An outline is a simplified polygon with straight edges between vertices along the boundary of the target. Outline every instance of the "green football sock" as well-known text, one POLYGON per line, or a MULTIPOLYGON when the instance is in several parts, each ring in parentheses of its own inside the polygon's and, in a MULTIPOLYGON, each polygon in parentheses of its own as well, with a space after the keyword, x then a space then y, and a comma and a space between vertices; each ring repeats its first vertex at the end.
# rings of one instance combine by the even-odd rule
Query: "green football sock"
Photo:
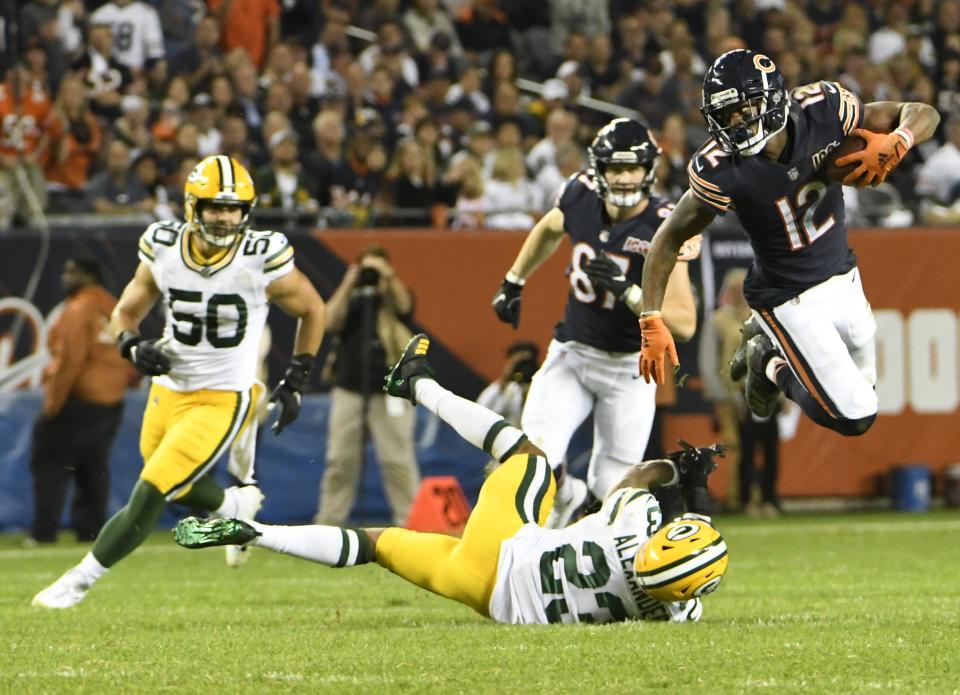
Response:
POLYGON ((152 484, 140 479, 135 486, 128 503, 109 520, 99 534, 92 549, 92 554, 102 566, 109 568, 122 559, 140 545, 154 529, 166 503, 164 496, 152 484))
POLYGON ((211 512, 219 509, 224 501, 224 490, 214 479, 212 475, 205 475, 194 483, 188 493, 175 500, 177 503, 211 512))

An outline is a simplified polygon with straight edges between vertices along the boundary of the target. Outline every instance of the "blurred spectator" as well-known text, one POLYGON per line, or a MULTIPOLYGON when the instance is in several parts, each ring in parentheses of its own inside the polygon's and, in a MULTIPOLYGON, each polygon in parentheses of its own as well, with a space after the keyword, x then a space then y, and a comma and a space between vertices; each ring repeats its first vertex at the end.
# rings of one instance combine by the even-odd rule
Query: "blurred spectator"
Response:
POLYGON ((282 0, 282 15, 280 21, 280 35, 295 42, 301 46, 308 47, 313 45, 318 39, 323 23, 323 4, 315 0, 282 0))
POLYGON ((518 89, 513 84, 506 82, 501 82, 497 87, 494 95, 493 110, 490 116, 496 130, 505 122, 515 122, 520 129, 522 139, 522 144, 528 147, 533 145, 541 135, 541 126, 535 117, 521 108, 518 89))
POLYGON ((622 84, 622 78, 619 64, 614 59, 612 42, 610 36, 605 33, 592 36, 589 40, 589 53, 584 65, 591 91, 595 97, 609 101, 615 98, 626 85, 622 84))
POLYGON ((549 3, 552 37, 554 49, 559 55, 563 50, 569 32, 576 32, 586 36, 595 36, 601 34, 608 35, 611 30, 611 24, 608 6, 607 2, 583 2, 579 0, 553 0, 549 3))
POLYGON ((312 123, 320 108, 319 100, 312 95, 312 84, 310 72, 305 63, 300 62, 295 64, 290 74, 289 89, 292 103, 289 114, 294 130, 301 141, 309 142, 312 132, 312 123))
POLYGON ((383 173, 387 160, 387 156, 381 143, 370 129, 359 129, 348 139, 346 160, 347 166, 346 176, 343 185, 333 185, 330 190, 332 207, 347 213, 357 226, 365 226, 370 218, 371 209, 380 190, 383 173))
POLYGON ((224 70, 223 55, 219 45, 221 38, 220 24, 215 17, 207 16, 199 22, 195 30, 193 41, 187 44, 175 55, 170 60, 170 75, 183 75, 191 89, 201 87, 216 75, 221 74, 224 70))
POLYGON ((281 130, 274 134, 268 144, 271 155, 271 163, 256 172, 256 188, 258 195, 258 206, 265 208, 277 208, 290 211, 311 212, 318 208, 316 197, 317 184, 311 172, 300 165, 297 135, 291 130, 281 130))
POLYGON ((533 185, 537 202, 535 209, 539 212, 545 212, 557 205, 557 196, 565 181, 585 166, 585 159, 583 149, 571 140, 558 145, 555 156, 556 161, 543 167, 535 178, 533 185))
POLYGON ((474 54, 473 58, 484 58, 485 54, 500 48, 510 48, 511 44, 507 16, 497 8, 496 0, 469 0, 469 4, 466 4, 456 12, 454 22, 457 34, 465 51, 474 54))
POLYGON ((177 160, 187 157, 195 157, 200 158, 199 149, 199 131, 197 127, 194 123, 188 121, 182 123, 176 128, 174 156, 177 160))
POLYGON ((331 191, 335 186, 344 191, 352 177, 344 155, 345 128, 341 117, 335 111, 322 111, 314 120, 312 129, 314 146, 306 160, 306 167, 317 180, 317 195, 320 206, 326 207, 331 204, 331 191))
POLYGON ((526 165, 530 174, 535 178, 545 166, 556 164, 556 154, 558 146, 572 141, 576 128, 576 117, 566 110, 557 109, 549 113, 546 122, 546 136, 530 149, 526 157, 526 165))
POLYGON ((452 164, 444 178, 444 183, 455 190, 455 201, 453 214, 450 226, 454 229, 474 229, 483 228, 485 221, 485 215, 488 205, 484 194, 485 188, 485 178, 482 165, 474 156, 467 155, 459 158, 452 164))
POLYGON ((134 177, 144 190, 146 195, 142 208, 149 212, 158 220, 171 220, 177 218, 177 214, 170 202, 167 188, 163 185, 157 156, 148 150, 135 157, 132 166, 134 177))
POLYGON ((221 124, 228 111, 239 112, 236 102, 233 83, 229 77, 225 75, 218 75, 209 82, 211 102, 215 122, 221 124))
POLYGON ((494 52, 490 61, 490 66, 483 86, 484 92, 493 100, 498 86, 503 83, 515 85, 518 76, 516 59, 513 52, 508 48, 503 48, 494 52))
POLYGON ((654 58, 647 65, 643 78, 624 90, 617 100, 618 104, 637 110, 646 118, 648 122, 655 130, 659 130, 668 114, 678 111, 684 111, 683 104, 680 99, 676 82, 668 78, 659 59, 654 58))
POLYGON ((102 271, 96 260, 73 257, 64 264, 60 282, 68 296, 48 335, 48 349, 52 358, 43 371, 44 398, 42 409, 34 425, 31 464, 33 481, 34 513, 29 539, 33 543, 51 543, 56 540, 68 488, 74 483, 71 524, 79 542, 92 542, 104 524, 109 488, 108 456, 122 416, 124 392, 136 373, 120 355, 107 329, 108 320, 117 300, 102 286, 102 271))
POLYGON ((402 79, 408 87, 416 87, 420 80, 418 67, 415 60, 405 51, 403 27, 397 19, 385 19, 377 29, 377 37, 376 42, 370 45, 359 55, 358 60, 366 74, 371 76, 379 65, 388 70, 392 79, 402 79))
POLYGON ((86 201, 83 189, 88 180, 89 171, 97 156, 101 139, 101 130, 97 120, 90 109, 85 87, 79 78, 68 78, 61 83, 57 101, 54 108, 54 123, 51 129, 50 155, 44 172, 50 197, 50 206, 52 212, 80 212, 86 209, 86 201))
POLYGON ((432 211, 436 198, 437 176, 435 167, 430 157, 426 156, 421 145, 414 140, 409 139, 400 142, 395 150, 394 159, 387 172, 387 194, 383 200, 394 212, 393 220, 397 226, 432 226, 432 211))
POLYGON ((254 161, 263 161, 263 156, 257 144, 250 139, 248 127, 243 117, 236 113, 229 113, 224 116, 221 131, 222 135, 220 149, 220 153, 235 159, 250 171, 255 170, 254 161))
POLYGON ((235 49, 242 49, 256 68, 261 68, 270 49, 280 38, 279 28, 280 6, 277 0, 206 0, 211 15, 220 22, 222 34, 221 45, 224 52, 228 54, 235 49))
MULTIPOLYGON (((659 143, 662 150, 662 155, 658 160, 659 171, 657 177, 657 182, 666 196, 671 199, 676 200, 688 189, 688 178, 687 167, 692 151, 684 116, 679 113, 673 113, 666 117, 660 132, 659 143)), ((694 148, 699 147, 700 142, 696 142, 694 148)))
POLYGON ((268 52, 265 65, 260 74, 259 83, 263 90, 278 82, 284 83, 288 82, 295 63, 294 51, 289 43, 281 41, 271 46, 268 52))
POLYGON ((233 75, 236 105, 251 130, 258 131, 261 126, 264 113, 259 104, 259 89, 256 70, 251 63, 244 63, 237 68, 233 75))
POLYGON ((165 50, 160 19, 155 9, 150 5, 140 0, 110 0, 98 8, 91 16, 91 24, 108 24, 112 27, 113 54, 118 62, 128 67, 136 74, 145 70, 155 70, 164 62, 165 50))
POLYGON ((525 169, 522 151, 518 148, 501 148, 495 152, 491 175, 485 186, 485 195, 488 213, 486 217, 486 223, 490 228, 528 230, 535 222, 530 212, 537 207, 534 189, 525 175, 525 169))
POLYGON ((413 0, 412 6, 403 14, 403 21, 407 31, 417 51, 425 54, 432 47, 438 35, 447 37, 447 44, 451 53, 456 56, 463 52, 452 20, 446 9, 440 6, 439 0, 413 0))
POLYGON ((92 110, 98 116, 108 121, 114 120, 120 116, 120 101, 124 92, 134 79, 131 70, 113 57, 112 26, 107 23, 90 23, 87 49, 72 64, 71 69, 79 73, 87 88, 92 110))
POLYGON ((208 93, 198 93, 193 97, 188 113, 188 122, 193 124, 197 129, 197 151, 201 158, 220 153, 222 136, 216 122, 212 99, 208 93))
POLYGON ((557 109, 562 110, 571 107, 575 107, 569 100, 569 91, 564 81, 557 78, 551 78, 544 81, 539 99, 530 105, 530 112, 536 116, 545 126, 548 115, 557 109))
POLYGON ((108 147, 105 170, 93 177, 88 184, 86 192, 90 207, 99 214, 128 214, 140 212, 152 212, 153 204, 148 198, 147 192, 141 183, 133 173, 131 163, 130 150, 127 144, 120 140, 113 140, 108 147))
POLYGON ((489 113, 491 106, 490 100, 481 88, 480 69, 473 65, 468 65, 462 71, 457 82, 450 87, 446 96, 446 103, 453 104, 465 100, 469 103, 470 109, 479 115, 484 116, 489 113))
POLYGON ((151 146, 152 136, 147 126, 149 115, 148 105, 145 99, 137 95, 130 94, 123 97, 121 101, 122 116, 112 124, 113 133, 114 137, 123 141, 131 148, 131 157, 135 158, 143 151, 147 150, 151 146))
POLYGON ((921 195, 932 197, 938 203, 950 205, 957 199, 957 186, 960 182, 960 113, 950 118, 946 125, 947 141, 930 155, 919 168, 916 185, 916 192, 921 195))
POLYGON ((53 105, 44 83, 29 79, 27 70, 22 64, 9 69, 5 82, 0 87, 0 230, 8 228, 16 214, 24 221, 31 221, 39 217, 46 206, 46 189, 43 171, 50 142, 51 112, 53 105))

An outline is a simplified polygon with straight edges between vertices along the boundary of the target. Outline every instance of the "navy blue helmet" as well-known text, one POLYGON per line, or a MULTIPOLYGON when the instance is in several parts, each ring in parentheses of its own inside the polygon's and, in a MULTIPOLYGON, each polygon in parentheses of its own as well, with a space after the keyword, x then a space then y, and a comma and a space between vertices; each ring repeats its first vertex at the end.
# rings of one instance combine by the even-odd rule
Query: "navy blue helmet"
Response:
POLYGON ((725 53, 716 59, 704 77, 701 111, 705 117, 710 134, 723 150, 732 154, 748 157, 759 153, 770 139, 786 126, 789 101, 783 77, 772 60, 763 54, 743 48, 725 53), (742 118, 731 122, 731 115, 738 112, 742 118))
POLYGON ((649 192, 655 180, 655 162, 661 151, 659 146, 648 128, 636 121, 628 118, 616 118, 600 129, 588 149, 589 162, 592 169, 598 193, 602 199, 618 207, 631 207, 638 204, 649 192), (633 165, 646 167, 646 174, 640 185, 629 190, 619 187, 612 189, 606 179, 606 169, 610 164, 633 165))

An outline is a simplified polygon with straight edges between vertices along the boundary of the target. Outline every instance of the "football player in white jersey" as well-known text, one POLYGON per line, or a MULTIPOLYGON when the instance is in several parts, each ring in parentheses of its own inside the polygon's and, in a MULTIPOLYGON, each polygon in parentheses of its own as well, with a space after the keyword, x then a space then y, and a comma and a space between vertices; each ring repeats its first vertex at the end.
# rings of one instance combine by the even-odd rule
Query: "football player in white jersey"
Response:
POLYGON ((125 507, 109 520, 82 561, 33 598, 33 605, 60 609, 75 605, 107 570, 141 544, 153 529, 166 503, 175 500, 220 516, 252 518, 264 497, 253 485, 222 489, 209 474, 219 458, 248 427, 255 426, 253 414, 262 389, 255 385, 259 343, 271 302, 298 320, 293 359, 270 399, 280 411, 273 430, 278 433, 299 415, 300 399, 322 339, 325 322, 324 304, 312 284, 294 265, 294 250, 283 234, 248 229, 249 214, 256 200, 251 176, 238 161, 222 155, 204 158, 192 171, 185 186, 185 222, 160 222, 150 225, 139 241, 140 264, 113 312, 111 327, 121 352, 142 373, 153 378, 142 424, 140 446, 145 465, 125 507), (137 333, 139 324, 159 299, 167 310, 162 338, 146 339, 137 333))
POLYGON ((397 528, 351 529, 328 526, 275 526, 235 519, 203 520, 193 517, 179 521, 174 537, 188 549, 245 542, 337 568, 375 562, 419 586, 462 603, 501 623, 531 624, 620 621, 630 619, 682 621, 699 619, 702 612, 700 597, 716 589, 727 567, 727 546, 708 518, 697 513, 705 511, 707 474, 714 468, 713 449, 688 449, 671 459, 649 461, 632 467, 604 501, 600 510, 563 529, 543 529, 557 490, 554 475, 541 450, 498 415, 443 388, 435 380, 426 356, 430 340, 421 334, 414 337, 387 378, 386 392, 421 404, 455 428, 465 438, 502 462, 485 482, 461 538, 397 528), (654 492, 679 488, 690 512, 662 526, 661 507, 654 492))

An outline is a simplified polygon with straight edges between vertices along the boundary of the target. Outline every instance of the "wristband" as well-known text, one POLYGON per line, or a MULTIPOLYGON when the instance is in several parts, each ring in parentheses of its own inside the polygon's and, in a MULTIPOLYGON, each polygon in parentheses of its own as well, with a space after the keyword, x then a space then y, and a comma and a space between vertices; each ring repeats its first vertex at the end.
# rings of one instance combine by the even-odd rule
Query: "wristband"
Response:
POLYGON ((142 340, 142 337, 128 330, 123 330, 117 337, 115 341, 122 357, 127 359, 131 359, 131 349, 142 340))
POLYGON ((908 150, 912 148, 915 142, 915 138, 911 130, 905 126, 900 126, 893 131, 893 132, 902 138, 908 150))
POLYGON ((505 274, 505 280, 510 283, 520 286, 524 286, 526 280, 510 270, 505 274))

